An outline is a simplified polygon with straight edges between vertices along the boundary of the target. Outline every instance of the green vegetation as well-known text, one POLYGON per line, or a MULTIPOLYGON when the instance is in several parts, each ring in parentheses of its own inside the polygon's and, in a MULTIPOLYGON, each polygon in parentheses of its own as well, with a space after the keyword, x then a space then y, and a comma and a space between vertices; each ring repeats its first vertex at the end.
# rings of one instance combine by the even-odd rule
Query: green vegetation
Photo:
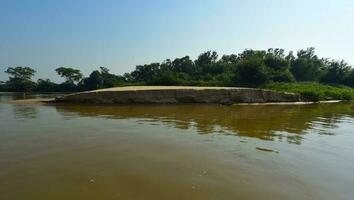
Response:
POLYGON ((216 52, 212 51, 203 52, 195 61, 188 56, 172 60, 168 59, 160 63, 154 63, 136 66, 136 68, 133 72, 122 75, 117 75, 110 73, 109 69, 102 67, 94 71, 87 77, 83 76, 80 70, 68 67, 60 67, 55 70, 57 74, 66 80, 62 83, 55 83, 48 79, 40 79, 35 82, 31 81, 36 71, 29 67, 10 67, 4 72, 9 74, 9 80, 5 82, 0 82, 0 91, 5 91, 28 92, 32 91, 41 92, 71 92, 98 89, 117 86, 130 85, 179 85, 202 86, 234 86, 257 87, 265 87, 271 89, 300 93, 314 100, 333 99, 351 99, 352 95, 350 87, 354 87, 354 70, 344 60, 332 60, 324 58, 319 58, 315 53, 314 47, 300 50, 295 54, 291 51, 286 54, 283 49, 253 50, 247 49, 239 54, 223 55, 220 59, 216 52), (340 85, 348 86, 323 86, 319 84, 340 85), (302 83, 300 82, 314 82, 312 83, 302 83))
POLYGON ((29 67, 16 67, 14 68, 10 67, 4 72, 9 75, 9 79, 5 84, 5 88, 11 91, 18 92, 30 92, 34 85, 34 83, 31 79, 34 75, 36 71, 29 67))
POLYGON ((313 101, 330 100, 350 100, 354 99, 354 89, 350 87, 342 86, 335 86, 325 85, 313 82, 302 82, 300 83, 272 83, 265 86, 266 89, 270 89, 273 90, 287 92, 298 93, 309 99, 313 101))

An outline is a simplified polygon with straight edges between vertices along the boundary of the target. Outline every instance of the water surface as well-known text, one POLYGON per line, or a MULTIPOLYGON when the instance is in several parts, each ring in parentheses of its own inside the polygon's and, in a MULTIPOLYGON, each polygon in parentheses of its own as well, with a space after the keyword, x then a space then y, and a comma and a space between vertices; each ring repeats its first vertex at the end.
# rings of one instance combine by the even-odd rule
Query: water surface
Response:
POLYGON ((70 105, 26 105, 5 103, 8 99, 39 98, 43 95, 27 96, 2 93, 0 99, 0 200, 24 199, 28 200, 127 199, 346 199, 354 199, 354 104, 348 103, 305 105, 232 106, 206 105, 140 105, 118 106, 70 105))

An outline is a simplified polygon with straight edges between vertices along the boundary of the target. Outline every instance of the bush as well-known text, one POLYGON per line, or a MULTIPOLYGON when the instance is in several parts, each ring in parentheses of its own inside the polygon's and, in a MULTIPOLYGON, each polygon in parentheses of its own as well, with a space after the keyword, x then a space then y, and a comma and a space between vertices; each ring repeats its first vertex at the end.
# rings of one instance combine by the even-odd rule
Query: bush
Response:
POLYGON ((274 83, 266 85, 265 88, 273 90, 280 91, 296 93, 300 94, 304 97, 312 101, 331 100, 352 100, 354 97, 354 89, 349 87, 341 86, 333 86, 323 85, 318 83, 306 82, 300 82, 296 83, 274 83))
POLYGON ((324 95, 317 91, 301 91, 303 92, 299 92, 304 98, 312 101, 317 101, 324 100, 324 95))
POLYGON ((348 91, 346 91, 342 93, 342 100, 353 100, 354 98, 353 94, 348 91))
POLYGON ((271 80, 274 82, 294 82, 294 78, 290 71, 286 70, 287 71, 278 71, 272 74, 271 80))

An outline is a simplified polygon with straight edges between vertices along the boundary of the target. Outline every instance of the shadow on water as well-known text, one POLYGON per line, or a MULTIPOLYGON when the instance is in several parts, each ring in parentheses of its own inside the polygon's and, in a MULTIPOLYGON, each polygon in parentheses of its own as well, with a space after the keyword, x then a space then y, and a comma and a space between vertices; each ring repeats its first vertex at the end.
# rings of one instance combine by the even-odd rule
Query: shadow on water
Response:
POLYGON ((294 105, 276 105, 254 106, 230 106, 208 105, 135 105, 113 106, 75 105, 55 105, 57 112, 67 117, 77 116, 90 117, 98 117, 118 119, 137 119, 139 123, 161 124, 181 129, 187 129, 194 128, 201 134, 221 133, 220 134, 257 138, 264 140, 274 140, 285 141, 289 143, 301 144, 303 134, 312 133, 332 135, 338 123, 344 120, 349 116, 354 116, 353 104, 347 103, 338 103, 336 104, 294 105))

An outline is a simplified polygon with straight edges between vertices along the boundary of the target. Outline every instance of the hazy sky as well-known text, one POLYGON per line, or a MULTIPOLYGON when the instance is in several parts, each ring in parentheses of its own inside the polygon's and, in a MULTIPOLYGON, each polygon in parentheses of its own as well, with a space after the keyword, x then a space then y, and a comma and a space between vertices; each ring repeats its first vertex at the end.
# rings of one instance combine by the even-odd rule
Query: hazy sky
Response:
POLYGON ((100 66, 106 66, 113 72, 119 74, 133 70, 135 65, 161 61, 167 58, 173 58, 188 55, 194 58, 200 53, 207 50, 216 50, 219 54, 226 54, 237 53, 246 48, 261 49, 266 49, 270 47, 279 47, 288 50, 297 50, 311 46, 315 47, 320 56, 344 59, 354 65, 354 0, 349 0, 0 0, 0 80, 5 80, 6 76, 3 72, 8 66, 31 66, 38 71, 36 78, 44 78, 48 77, 55 81, 60 80, 53 70, 60 66, 69 66, 81 69, 85 75, 100 66))

